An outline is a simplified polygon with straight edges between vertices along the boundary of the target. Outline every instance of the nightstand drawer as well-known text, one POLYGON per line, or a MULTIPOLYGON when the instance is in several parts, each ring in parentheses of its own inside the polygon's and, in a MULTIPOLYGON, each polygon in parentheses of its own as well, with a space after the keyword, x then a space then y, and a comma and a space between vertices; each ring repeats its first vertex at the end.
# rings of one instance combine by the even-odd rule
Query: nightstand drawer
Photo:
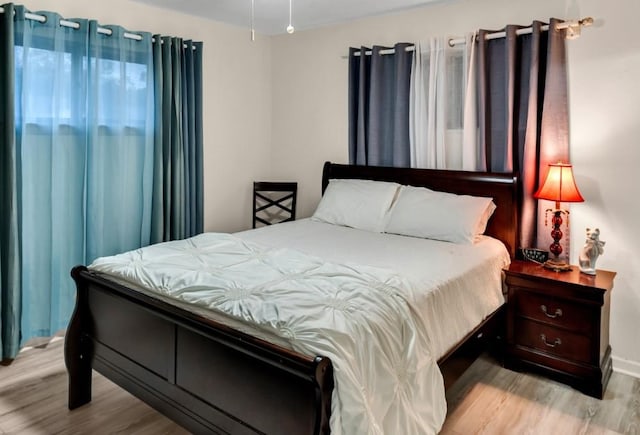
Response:
POLYGON ((563 299, 555 298, 540 294, 527 291, 519 291, 516 298, 516 306, 517 314, 532 319, 547 323, 573 331, 588 334, 593 330, 593 311, 590 307, 563 299))
POLYGON ((546 325, 519 317, 516 321, 517 336, 515 338, 515 344, 535 349, 541 351, 569 360, 584 362, 589 363, 591 359, 591 341, 588 337, 561 329, 546 325))

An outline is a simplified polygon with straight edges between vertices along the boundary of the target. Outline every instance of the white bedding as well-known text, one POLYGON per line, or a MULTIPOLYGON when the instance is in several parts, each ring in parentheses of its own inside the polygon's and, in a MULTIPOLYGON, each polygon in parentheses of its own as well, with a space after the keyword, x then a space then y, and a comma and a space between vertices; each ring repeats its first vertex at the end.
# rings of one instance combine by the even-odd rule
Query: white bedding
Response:
POLYGON ((500 270, 509 260, 502 243, 488 238, 475 245, 462 245, 367 232, 305 220, 230 235, 204 234, 188 240, 159 244, 116 256, 96 260, 89 269, 106 273, 131 286, 179 305, 192 304, 199 313, 221 320, 239 329, 307 354, 329 356, 334 364, 336 385, 332 402, 331 428, 333 434, 437 433, 446 415, 443 381, 435 361, 450 347, 502 303, 500 270))
POLYGON ((502 288, 502 270, 510 261, 508 252, 503 244, 497 240, 483 235, 478 243, 470 245, 365 231, 304 219, 235 234, 246 240, 274 247, 288 247, 338 263, 355 263, 394 270, 409 281, 412 300, 417 307, 430 337, 432 353, 439 359, 482 321, 504 303, 502 288))

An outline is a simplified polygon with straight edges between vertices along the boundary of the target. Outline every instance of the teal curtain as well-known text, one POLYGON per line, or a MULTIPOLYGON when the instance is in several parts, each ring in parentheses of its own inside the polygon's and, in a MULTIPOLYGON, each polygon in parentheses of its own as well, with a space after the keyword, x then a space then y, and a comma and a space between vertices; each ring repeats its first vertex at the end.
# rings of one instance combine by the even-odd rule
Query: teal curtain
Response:
POLYGON ((183 40, 179 38, 155 35, 153 46, 153 54, 156 104, 155 121, 156 126, 152 224, 152 242, 157 242, 190 237, 203 231, 203 183, 202 150, 203 146, 202 111, 202 43, 183 40))
POLYGON ((0 14, 0 178, 0 353, 0 360, 14 357, 19 350, 20 332, 19 325, 20 317, 21 299, 20 295, 21 279, 18 208, 18 156, 16 152, 14 105, 15 100, 13 63, 14 57, 14 40, 13 5, 4 5, 5 14, 0 14))
POLYGON ((125 39, 122 27, 110 26, 111 36, 98 32, 98 22, 82 19, 70 19, 80 27, 76 29, 60 26, 60 15, 48 12, 36 12, 46 17, 45 23, 26 19, 24 7, 6 4, 0 18, 0 54, 2 121, 0 126, 1 174, 0 250, 2 359, 14 358, 21 344, 34 336, 48 336, 66 327, 75 302, 75 289, 68 272, 75 265, 89 263, 98 256, 111 255, 150 243, 154 163, 154 84, 152 39, 150 33, 137 33, 142 40, 125 39))

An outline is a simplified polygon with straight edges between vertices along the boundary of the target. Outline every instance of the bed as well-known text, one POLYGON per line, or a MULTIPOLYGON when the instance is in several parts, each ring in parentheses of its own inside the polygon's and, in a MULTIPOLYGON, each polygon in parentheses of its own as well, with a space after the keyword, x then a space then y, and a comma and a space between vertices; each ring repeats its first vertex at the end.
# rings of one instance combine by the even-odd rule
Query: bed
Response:
MULTIPOLYGON (((65 358, 69 374, 69 408, 73 409, 91 400, 91 371, 96 370, 195 433, 283 433, 312 434, 329 433, 334 389, 334 361, 321 354, 313 355, 293 350, 282 343, 244 328, 144 292, 119 280, 80 266, 71 271, 77 285, 77 304, 68 329, 65 344, 65 358)), ((364 179, 397 182, 404 185, 423 186, 442 191, 492 197, 497 206, 485 233, 503 242, 509 255, 514 255, 518 211, 517 178, 510 174, 495 174, 353 166, 326 163, 323 172, 323 192, 331 179, 364 179)), ((461 338, 437 345, 437 362, 444 375, 445 387, 464 367, 458 357, 477 354, 491 338, 501 334, 503 309, 499 307, 486 315, 461 338)), ((260 230, 237 235, 248 242, 277 243, 278 238, 267 240, 260 230)), ((302 226, 315 225, 323 238, 324 227, 316 223, 293 223, 291 240, 301 240, 295 233, 302 226)), ((288 230, 283 223, 276 231, 282 231, 282 240, 288 230)))

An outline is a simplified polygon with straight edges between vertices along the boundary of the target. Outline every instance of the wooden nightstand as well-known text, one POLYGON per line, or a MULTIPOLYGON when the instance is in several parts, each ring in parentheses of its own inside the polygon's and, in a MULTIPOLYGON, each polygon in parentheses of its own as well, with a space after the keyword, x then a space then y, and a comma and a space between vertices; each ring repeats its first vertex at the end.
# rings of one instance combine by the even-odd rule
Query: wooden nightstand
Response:
POLYGON ((572 270, 567 272, 553 272, 533 262, 514 261, 505 272, 508 291, 507 316, 507 338, 505 358, 505 367, 517 370, 532 370, 569 385, 593 397, 602 398, 612 371, 611 350, 609 343, 609 326, 610 298, 615 272, 599 270, 595 276, 580 273, 578 266, 572 266, 572 270))

